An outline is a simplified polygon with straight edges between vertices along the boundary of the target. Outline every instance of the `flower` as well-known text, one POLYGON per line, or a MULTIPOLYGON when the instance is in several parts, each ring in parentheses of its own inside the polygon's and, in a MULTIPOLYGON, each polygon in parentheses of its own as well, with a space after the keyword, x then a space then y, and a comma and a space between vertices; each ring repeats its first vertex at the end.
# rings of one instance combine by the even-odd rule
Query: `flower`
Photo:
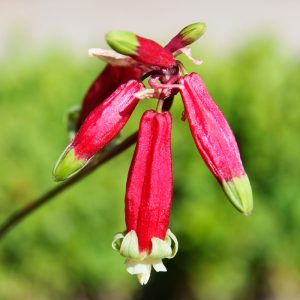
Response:
POLYGON ((172 198, 171 128, 171 108, 174 96, 180 92, 185 108, 184 116, 188 119, 189 127, 197 148, 204 161, 223 189, 226 195, 235 208, 247 216, 251 213, 253 204, 251 186, 241 160, 239 150, 233 134, 224 116, 212 99, 199 75, 195 73, 187 74, 181 62, 175 59, 178 54, 185 54, 195 65, 202 62, 193 58, 187 46, 202 36, 205 31, 205 23, 194 23, 184 28, 164 47, 153 41, 129 32, 117 31, 106 34, 106 40, 113 50, 106 50, 95 48, 89 49, 89 54, 109 63, 91 86, 84 99, 77 123, 78 131, 74 138, 58 160, 53 172, 54 179, 63 180, 78 172, 99 152, 103 149, 115 138, 125 125, 139 101, 145 98, 157 99, 156 110, 146 111, 141 119, 137 143, 128 176, 125 201, 125 212, 126 230, 122 233, 118 233, 113 240, 113 248, 126 258, 126 269, 131 274, 136 274, 141 284, 146 284, 149 279, 152 266, 157 271, 167 271, 161 259, 174 257, 178 247, 177 239, 168 228, 172 198), (147 78, 150 88, 146 88, 142 82, 147 78))
POLYGON ((120 85, 112 94, 89 114, 73 140, 60 157, 54 169, 53 173, 55 180, 63 180, 76 173, 85 166, 92 157, 103 148, 117 135, 127 122, 132 112, 139 100, 135 95, 136 92, 141 91, 143 84, 135 80, 131 80, 124 84, 120 85))
POLYGON ((180 92, 184 103, 186 115, 188 119, 191 132, 198 150, 210 170, 219 182, 223 188, 225 193, 233 205, 240 211, 247 215, 251 213, 252 207, 252 193, 248 178, 242 164, 237 144, 233 134, 224 116, 210 96, 203 82, 197 73, 192 73, 181 78, 179 81, 184 87, 180 92))
POLYGON ((172 173, 171 150, 171 114, 167 111, 160 113, 151 110, 145 112, 141 120, 136 148, 132 161, 128 176, 125 201, 125 210, 126 230, 124 234, 118 234, 114 240, 113 244, 113 248, 119 251, 126 259, 126 266, 129 273, 137 275, 141 284, 146 284, 150 276, 151 266, 157 271, 167 271, 162 262, 162 258, 171 258, 175 256, 177 249, 177 241, 175 237, 168 228, 172 198, 172 173))

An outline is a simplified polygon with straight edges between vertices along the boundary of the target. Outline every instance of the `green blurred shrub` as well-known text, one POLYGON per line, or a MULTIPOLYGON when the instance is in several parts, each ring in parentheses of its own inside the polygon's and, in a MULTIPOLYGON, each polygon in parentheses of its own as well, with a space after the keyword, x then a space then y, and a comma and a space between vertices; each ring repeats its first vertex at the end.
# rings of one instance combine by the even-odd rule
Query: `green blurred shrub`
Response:
MULTIPOLYGON (((174 123, 173 134, 174 200, 171 227, 179 238, 180 248, 178 257, 168 263, 169 273, 155 275, 150 286, 136 294, 141 298, 158 290, 161 296, 170 287, 179 292, 171 299, 204 299, 208 300, 245 299, 300 299, 300 241, 298 234, 300 227, 300 163, 299 156, 300 108, 300 59, 281 52, 279 47, 272 39, 253 40, 232 53, 221 56, 195 49, 194 54, 204 58, 205 64, 199 67, 186 65, 189 70, 197 70, 203 77, 214 98, 228 119, 238 140, 245 166, 253 187, 255 206, 253 216, 246 218, 235 211, 230 205, 212 176, 204 165, 193 144, 187 123, 179 121, 183 106, 177 98, 172 109, 174 123)), ((128 299, 138 288, 136 280, 125 272, 122 258, 110 248, 111 239, 116 232, 124 229, 123 204, 126 177, 133 148, 104 166, 31 216, 12 232, 1 242, 0 261, 0 300, 37 299, 128 299)), ((80 60, 76 57, 51 48, 41 56, 33 56, 26 59, 22 55, 0 62, 0 118, 1 122, 0 157, 0 220, 4 220, 7 215, 54 185, 51 178, 51 170, 59 154, 68 142, 62 115, 72 105, 79 104, 87 88, 103 66, 98 60, 80 60)), ((124 136, 136 129, 143 110, 155 106, 149 101, 142 102, 124 131, 124 136)))

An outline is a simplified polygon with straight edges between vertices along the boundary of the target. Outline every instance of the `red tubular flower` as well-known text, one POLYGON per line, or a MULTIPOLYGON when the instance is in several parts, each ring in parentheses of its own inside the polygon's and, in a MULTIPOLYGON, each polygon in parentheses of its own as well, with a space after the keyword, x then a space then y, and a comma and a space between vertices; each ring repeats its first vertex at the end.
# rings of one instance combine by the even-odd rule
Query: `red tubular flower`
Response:
POLYGON ((75 137, 59 159, 54 169, 53 175, 56 180, 63 180, 74 174, 86 165, 86 164, 92 157, 109 143, 120 131, 126 123, 139 100, 134 94, 140 91, 144 88, 143 84, 135 80, 131 80, 125 84, 119 86, 115 92, 95 109, 90 114, 86 119, 75 137))
POLYGON ((141 284, 146 284, 150 276, 151 264, 156 271, 167 271, 161 261, 164 258, 170 258, 175 255, 177 247, 177 242, 175 237, 168 229, 172 196, 172 174, 171 151, 171 114, 168 112, 158 113, 154 111, 146 111, 141 120, 137 145, 135 151, 132 161, 127 182, 125 205, 126 233, 117 235, 113 243, 115 249, 119 250, 121 254, 127 258, 126 263, 128 272, 132 274, 137 274, 141 284), (175 245, 175 250, 171 249, 171 240, 173 240, 175 245))
POLYGON ((169 215, 171 206, 172 192, 171 147, 170 143, 171 133, 171 116, 169 112, 159 113, 152 111, 148 111, 142 116, 139 132, 139 137, 128 178, 127 184, 126 201, 126 224, 128 232, 132 230, 136 231, 138 235, 140 251, 147 251, 151 250, 151 239, 153 236, 164 240, 169 222, 169 215))
MULTIPOLYGON (((85 98, 78 123, 79 130, 56 164, 53 175, 56 180, 64 180, 84 167, 91 158, 108 144, 120 131, 126 123, 139 100, 145 98, 157 98, 156 111, 146 111, 141 119, 137 144, 129 172, 126 189, 125 206, 126 231, 115 236, 112 244, 113 248, 126 258, 126 266, 128 273, 137 275, 141 284, 146 284, 149 279, 152 266, 157 271, 167 271, 161 259, 174 257, 178 247, 177 239, 168 228, 169 224, 172 195, 171 128, 171 117, 170 110, 175 95, 180 91, 185 107, 183 119, 188 118, 190 129, 196 145, 205 162, 222 187, 228 198, 237 209, 246 215, 250 215, 253 204, 251 186, 242 164, 237 144, 233 134, 222 113, 212 99, 199 76, 194 73, 183 76, 185 72, 183 64, 174 58, 182 52, 196 65, 202 62, 193 58, 187 46, 199 38, 205 31, 205 24, 198 22, 183 28, 164 48, 155 42, 129 32, 110 32, 105 38, 113 50, 90 48, 89 54, 105 61, 109 64, 92 85, 85 98), (150 89, 145 89, 141 81, 148 78, 150 89)), ((74 129, 73 122, 69 128, 74 129)))
POLYGON ((252 207, 252 196, 251 187, 249 181, 242 164, 237 144, 233 134, 227 122, 222 113, 212 99, 207 90, 203 82, 196 73, 192 73, 181 78, 179 82, 184 86, 180 91, 182 96, 192 135, 196 145, 203 159, 211 171, 220 183, 229 199, 237 209, 247 215, 251 213, 252 207))
POLYGON ((85 119, 89 114, 95 108, 108 97, 122 84, 132 79, 140 79, 142 71, 140 69, 132 67, 123 67, 115 66, 108 64, 105 68, 99 75, 90 87, 85 96, 77 123, 77 129, 81 126, 85 119))

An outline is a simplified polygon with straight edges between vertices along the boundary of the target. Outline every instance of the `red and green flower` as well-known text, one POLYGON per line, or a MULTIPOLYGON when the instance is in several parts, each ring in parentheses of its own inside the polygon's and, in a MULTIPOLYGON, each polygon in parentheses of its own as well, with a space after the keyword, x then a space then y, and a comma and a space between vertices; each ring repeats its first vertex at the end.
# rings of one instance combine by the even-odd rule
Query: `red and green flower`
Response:
POLYGON ((172 202, 172 178, 171 135, 172 119, 170 111, 175 94, 180 93, 184 104, 185 114, 196 146, 202 158, 223 189, 230 202, 241 212, 247 216, 251 213, 253 204, 251 187, 242 163, 236 140, 224 116, 209 94, 199 75, 195 73, 187 74, 181 62, 176 59, 177 54, 186 54, 195 64, 200 62, 191 57, 190 50, 186 47, 203 35, 206 26, 202 23, 195 23, 184 28, 164 47, 153 41, 128 32, 119 31, 107 33, 106 40, 113 50, 90 49, 89 54, 108 62, 107 66, 91 86, 84 99, 77 123, 77 133, 56 164, 53 175, 56 180, 65 180, 81 170, 90 160, 113 140, 123 128, 141 99, 152 98, 157 101, 156 110, 147 110, 141 119, 137 143, 128 176, 125 200, 125 212, 126 230, 116 235, 113 241, 113 248, 126 258, 126 267, 128 272, 137 275, 141 284, 147 284, 152 267, 157 271, 167 271, 161 259, 174 257, 177 251, 178 243, 176 238, 169 228, 170 211, 172 202), (150 88, 146 88, 142 82, 147 78, 150 88))

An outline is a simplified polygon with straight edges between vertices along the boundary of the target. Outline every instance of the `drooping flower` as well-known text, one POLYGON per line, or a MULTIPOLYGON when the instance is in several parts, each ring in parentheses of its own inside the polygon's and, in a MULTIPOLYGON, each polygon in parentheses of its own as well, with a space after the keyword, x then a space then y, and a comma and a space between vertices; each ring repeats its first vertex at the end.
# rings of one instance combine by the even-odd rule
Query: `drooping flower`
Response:
POLYGON ((192 135, 196 145, 203 159, 213 174, 220 183, 229 199, 237 209, 247 215, 251 213, 252 207, 252 193, 248 178, 242 164, 237 144, 233 134, 224 116, 210 96, 203 82, 197 73, 193 73, 182 77, 179 82, 185 87, 180 90, 184 104, 192 135))
POLYGON ((157 271, 167 271, 162 262, 162 258, 172 258, 176 253, 177 245, 177 241, 175 237, 168 228, 169 224, 170 213, 172 197, 172 174, 171 151, 171 114, 168 112, 159 113, 154 111, 146 111, 141 119, 137 144, 131 165, 128 177, 125 201, 125 211, 126 229, 125 233, 117 235, 113 243, 113 247, 119 251, 121 255, 126 258, 126 266, 129 273, 137 275, 141 284, 146 284, 150 276, 151 266, 157 271), (174 249, 172 249, 172 240, 174 243, 174 249))
POLYGON ((128 176, 125 201, 125 211, 126 231, 116 235, 113 241, 113 248, 126 258, 126 267, 128 272, 137 275, 141 285, 148 282, 152 266, 157 271, 166 271, 161 259, 174 257, 178 246, 176 238, 168 228, 172 196, 171 129, 171 116, 170 112, 175 94, 180 92, 185 108, 184 116, 188 119, 190 130, 198 150, 204 161, 220 184, 231 203, 243 214, 248 215, 252 212, 252 193, 250 184, 242 163, 235 138, 224 116, 212 99, 199 75, 195 73, 187 74, 181 62, 175 59, 178 54, 185 54, 195 65, 202 62, 193 58, 187 46, 202 36, 205 30, 205 23, 194 23, 184 28, 164 47, 153 41, 128 32, 120 31, 108 33, 106 37, 108 44, 116 51, 91 48, 88 53, 109 63, 92 85, 84 99, 78 122, 78 131, 73 140, 60 157, 54 169, 53 175, 56 180, 64 180, 81 170, 95 155, 109 144, 125 125, 138 102, 145 97, 157 99, 156 111, 146 111, 141 119, 137 143, 128 176), (145 88, 142 81, 148 78, 149 88, 145 88))
POLYGON ((53 173, 55 180, 64 180, 77 172, 84 167, 93 156, 107 145, 120 131, 126 123, 139 100, 135 95, 135 94, 143 89, 143 84, 135 80, 131 80, 124 84, 119 86, 109 97, 90 113, 73 140, 60 157, 54 169, 53 173))

